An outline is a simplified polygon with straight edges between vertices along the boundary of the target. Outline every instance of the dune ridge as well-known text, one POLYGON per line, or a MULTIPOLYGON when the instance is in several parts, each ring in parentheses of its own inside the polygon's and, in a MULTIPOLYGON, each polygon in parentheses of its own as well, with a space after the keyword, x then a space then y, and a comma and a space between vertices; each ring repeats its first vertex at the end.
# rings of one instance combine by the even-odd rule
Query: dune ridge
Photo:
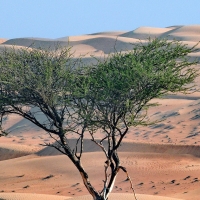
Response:
POLYGON ((11 159, 23 156, 32 154, 36 152, 41 148, 38 147, 33 147, 32 145, 32 147, 28 145, 11 144, 7 143, 8 144, 4 143, 0 143, 0 161, 4 160, 11 159))
MULTIPOLYGON (((186 154, 191 155, 196 157, 200 157, 200 145, 183 145, 167 144, 149 143, 145 143, 135 142, 128 140, 130 141, 124 141, 122 145, 120 146, 119 151, 120 152, 133 152, 152 153, 168 154, 175 155, 179 155, 186 154)), ((89 139, 84 139, 84 152, 101 152, 102 150, 95 144, 89 139)), ((61 155, 63 154, 61 153, 54 148, 52 147, 47 147, 38 151, 36 154, 40 156, 61 155)), ((76 142, 76 139, 69 139, 69 144, 71 148, 75 146, 76 142)))

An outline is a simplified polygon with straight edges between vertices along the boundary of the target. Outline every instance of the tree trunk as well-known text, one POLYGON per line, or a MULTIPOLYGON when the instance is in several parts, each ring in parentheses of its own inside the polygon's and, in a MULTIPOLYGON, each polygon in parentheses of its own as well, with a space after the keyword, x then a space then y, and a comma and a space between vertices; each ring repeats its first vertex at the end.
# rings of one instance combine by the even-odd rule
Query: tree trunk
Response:
MULTIPOLYGON (((113 188, 119 169, 118 164, 119 166, 119 160, 117 155, 115 151, 114 158, 115 162, 117 166, 117 167, 111 168, 111 176, 108 185, 105 185, 104 191, 100 192, 102 193, 97 192, 90 182, 88 175, 84 169, 81 163, 80 157, 76 157, 72 152, 72 151, 68 146, 65 141, 63 137, 63 134, 60 134, 60 139, 65 151, 65 153, 70 159, 78 170, 82 178, 84 184, 89 193, 92 195, 93 199, 94 200, 108 200, 108 196, 111 192, 113 188)), ((108 176, 107 174, 106 176, 108 176)))
POLYGON ((93 200, 108 200, 108 197, 112 190, 115 182, 115 180, 117 176, 118 172, 116 173, 114 173, 116 174, 112 176, 112 180, 110 180, 110 186, 112 187, 108 188, 106 186, 105 191, 105 193, 101 193, 101 194, 97 192, 94 188, 95 187, 92 187, 86 173, 83 173, 79 171, 82 177, 83 181, 84 184, 87 189, 92 196, 93 198, 93 200))
POLYGON ((93 200, 106 200, 108 199, 103 199, 105 198, 101 196, 100 196, 93 197, 93 200))

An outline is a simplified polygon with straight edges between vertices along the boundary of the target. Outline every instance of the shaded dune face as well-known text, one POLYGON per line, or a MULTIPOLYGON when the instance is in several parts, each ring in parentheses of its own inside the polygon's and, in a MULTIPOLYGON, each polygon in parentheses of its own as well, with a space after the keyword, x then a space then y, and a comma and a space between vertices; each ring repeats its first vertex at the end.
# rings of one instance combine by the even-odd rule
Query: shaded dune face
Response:
MULTIPOLYGON (((126 167, 132 179, 135 191, 139 200, 174 200, 178 199, 191 200, 199 200, 200 194, 200 102, 200 92, 193 92, 192 90, 190 94, 167 95, 161 99, 153 99, 152 103, 158 102, 160 105, 149 110, 149 115, 152 120, 166 119, 154 125, 146 127, 131 127, 119 151, 122 166, 126 167)), ((28 121, 16 115, 11 115, 5 121, 5 129, 10 132, 9 136, 0 138, 0 198, 12 200, 23 199, 58 199, 62 200, 70 198, 74 200, 82 200, 91 199, 83 184, 79 174, 75 168, 66 156, 61 154, 53 148, 40 146, 41 144, 54 142, 51 137, 42 130, 32 124, 28 121)), ((100 59, 109 54, 118 51, 124 51, 131 50, 136 43, 143 42, 149 37, 154 38, 158 37, 179 40, 191 47, 195 45, 200 39, 200 25, 192 25, 188 26, 180 25, 163 28, 153 27, 140 27, 134 30, 128 31, 119 31, 92 33, 87 35, 75 36, 69 36, 57 39, 31 38, 0 39, 0 52, 6 48, 8 49, 17 48, 44 48, 52 50, 58 45, 66 47, 71 46, 71 50, 74 54, 74 60, 81 55, 85 64, 95 61, 89 56, 93 55, 100 59)), ((103 186, 102 177, 104 177, 104 166, 105 158, 98 147, 93 143, 89 137, 86 137, 84 141, 84 150, 83 163, 86 170, 89 174, 91 181, 99 191, 103 186)), ((122 199, 134 199, 130 189, 130 184, 126 179, 126 175, 120 172, 110 198, 115 200, 122 199)), ((188 55, 193 59, 195 58, 200 59, 200 51, 188 55)), ((196 89, 200 89, 200 78, 196 78, 196 89)), ((74 135, 71 135, 70 144, 73 147, 75 143, 74 135)), ((39 121, 45 121, 45 117, 40 114, 39 121)), ((101 138, 102 134, 99 130, 96 137, 101 138)))

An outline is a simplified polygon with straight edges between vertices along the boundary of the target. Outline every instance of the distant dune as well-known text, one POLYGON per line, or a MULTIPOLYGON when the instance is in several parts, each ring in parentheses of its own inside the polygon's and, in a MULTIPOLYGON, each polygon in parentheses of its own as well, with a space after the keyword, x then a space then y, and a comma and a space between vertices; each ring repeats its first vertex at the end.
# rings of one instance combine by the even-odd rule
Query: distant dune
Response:
POLYGON ((0 38, 0 44, 6 42, 7 39, 0 38))
MULTIPOLYGON (((160 99, 155 99, 151 102, 162 104, 158 107, 150 109, 149 114, 152 120, 166 119, 158 124, 145 127, 132 127, 119 150, 122 165, 126 167, 132 179, 134 187, 138 200, 200 200, 200 194, 200 92, 191 92, 191 94, 186 94, 168 95, 160 99)), ((28 121, 16 115, 11 115, 5 121, 6 123, 4 128, 11 133, 6 137, 0 137, 0 199, 13 200, 30 200, 34 199, 49 200, 63 200, 67 199, 76 200, 90 200, 91 198, 86 190, 78 172, 66 156, 61 154, 53 148, 41 146, 41 144, 54 142, 51 137, 42 130, 32 124, 28 121)), ((87 35, 73 36, 68 36, 55 39, 41 38, 26 38, 0 39, 0 52, 6 49, 35 48, 42 48, 53 50, 57 44, 63 47, 71 46, 71 50, 74 54, 74 59, 82 55, 85 64, 89 64, 95 60, 91 58, 91 55, 101 58, 116 51, 124 51, 131 50, 136 43, 143 42, 148 38, 163 38, 179 40, 190 47, 194 46, 200 39, 200 25, 173 25, 165 28, 153 27, 138 27, 137 29, 128 31, 116 31, 93 33, 87 35)), ((102 178, 104 175, 104 166, 105 158, 98 147, 87 137, 84 141, 84 149, 83 164, 89 173, 91 181, 99 191, 103 185, 102 178)), ((129 183, 126 179, 126 175, 120 172, 110 198, 112 200, 125 200, 134 199, 129 183)), ((200 59, 200 50, 189 55, 191 59, 200 59)), ((196 89, 200 90, 200 76, 196 81, 196 89)), ((72 148, 75 143, 74 135, 72 135, 70 141, 72 148)), ((45 121, 45 117, 42 114, 38 120, 45 121)), ((96 134, 97 139, 101 137, 101 132, 96 134)), ((200 48, 200 43, 195 47, 200 48)))

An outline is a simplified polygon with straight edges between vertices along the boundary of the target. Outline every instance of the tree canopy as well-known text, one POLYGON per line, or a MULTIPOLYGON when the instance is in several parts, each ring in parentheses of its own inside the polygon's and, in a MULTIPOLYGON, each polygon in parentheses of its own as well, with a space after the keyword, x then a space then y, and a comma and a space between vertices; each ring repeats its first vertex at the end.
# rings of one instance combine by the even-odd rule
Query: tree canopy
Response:
MULTIPOLYGON (((53 147, 69 157, 80 173, 84 183, 90 194, 96 199, 106 200, 113 187, 117 175, 120 169, 125 172, 133 188, 129 175, 125 167, 120 164, 120 159, 117 151, 129 129, 130 126, 147 125, 151 123, 146 117, 146 112, 150 106, 156 106, 149 101, 155 98, 160 97, 170 92, 174 93, 179 92, 186 92, 193 86, 195 78, 198 76, 198 70, 194 67, 199 61, 190 61, 188 54, 196 51, 195 46, 191 48, 177 41, 169 41, 165 39, 155 39, 133 45, 133 50, 125 52, 117 52, 108 56, 103 60, 97 60, 97 63, 86 66, 82 64, 80 59, 74 59, 70 53, 70 48, 56 49, 55 51, 30 49, 22 49, 9 51, 5 49, 0 55, 0 107, 1 125, 5 116, 12 114, 17 114, 27 119, 50 134, 55 139, 56 143, 52 144, 44 144, 53 147), (81 160, 84 149, 84 139, 88 134, 91 140, 102 150, 105 156, 105 176, 102 191, 98 192, 90 181, 87 173, 84 169, 81 160), (69 146, 70 133, 75 133, 77 141, 74 147, 69 146), (101 138, 96 138, 95 132, 100 129, 103 133, 101 138), (42 113, 45 117, 45 121, 40 121, 37 117, 42 113)), ((6 133, 1 126, 2 135, 6 133)))

